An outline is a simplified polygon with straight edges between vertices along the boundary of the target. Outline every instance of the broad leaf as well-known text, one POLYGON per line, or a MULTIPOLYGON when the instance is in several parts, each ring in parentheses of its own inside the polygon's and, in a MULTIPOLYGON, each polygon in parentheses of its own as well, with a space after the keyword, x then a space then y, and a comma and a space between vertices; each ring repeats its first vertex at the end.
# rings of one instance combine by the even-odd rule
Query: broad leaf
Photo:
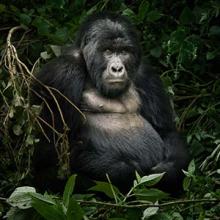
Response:
POLYGON ((38 193, 30 193, 30 195, 31 195, 33 199, 40 200, 42 202, 49 203, 47 204, 55 205, 56 203, 52 198, 51 196, 47 195, 42 195, 38 193))
POLYGON ((150 4, 149 3, 147 0, 143 0, 139 6, 138 11, 138 17, 140 21, 143 21, 146 16, 149 9, 150 4))
POLYGON ((10 205, 14 207, 18 207, 20 209, 26 209, 31 207, 31 202, 32 198, 30 194, 31 193, 36 192, 35 188, 27 186, 23 186, 25 187, 20 187, 16 188, 14 192, 13 192, 7 200, 7 201, 10 205))
POLYGON ((196 161, 192 160, 189 165, 188 167, 188 171, 190 174, 194 174, 195 170, 195 162, 196 161))
POLYGON ((67 211, 67 220, 79 220, 83 219, 84 213, 82 209, 78 203, 72 198, 70 198, 69 201, 69 205, 67 211))
POLYGON ((145 186, 152 186, 159 182, 165 173, 161 173, 157 174, 152 174, 147 176, 143 176, 138 184, 145 184, 145 186))
POLYGON ((149 201, 151 202, 155 202, 165 198, 168 198, 169 194, 166 193, 160 190, 156 189, 136 189, 134 192, 135 195, 138 199, 143 200, 149 201))
POLYGON ((209 31, 209 34, 212 35, 220 36, 220 26, 212 26, 209 31))
POLYGON ((68 208, 70 196, 72 195, 74 189, 76 177, 76 175, 72 175, 68 180, 66 184, 63 196, 63 202, 66 208, 67 206, 68 208))
POLYGON ((109 183, 106 182, 96 181, 96 185, 90 188, 89 190, 100 192, 104 193, 106 195, 111 198, 115 198, 114 197, 111 187, 112 187, 115 193, 115 194, 119 195, 120 193, 118 189, 114 186, 109 183))
POLYGON ((32 207, 43 217, 47 220, 66 220, 65 215, 64 215, 62 207, 56 204, 55 205, 49 204, 39 199, 35 198, 33 198, 32 207))
POLYGON ((144 210, 142 220, 150 219, 148 218, 154 215, 159 211, 159 207, 150 207, 144 210))
POLYGON ((161 47, 158 46, 150 50, 150 54, 154 57, 159 58, 160 57, 162 52, 161 47))
POLYGON ((189 24, 189 23, 193 22, 194 18, 194 16, 192 12, 189 7, 185 7, 182 12, 179 19, 180 19, 181 23, 185 24, 189 24))
POLYGON ((150 11, 147 15, 147 20, 151 22, 152 22, 156 21, 160 19, 162 15, 159 11, 153 10, 154 11, 150 11))

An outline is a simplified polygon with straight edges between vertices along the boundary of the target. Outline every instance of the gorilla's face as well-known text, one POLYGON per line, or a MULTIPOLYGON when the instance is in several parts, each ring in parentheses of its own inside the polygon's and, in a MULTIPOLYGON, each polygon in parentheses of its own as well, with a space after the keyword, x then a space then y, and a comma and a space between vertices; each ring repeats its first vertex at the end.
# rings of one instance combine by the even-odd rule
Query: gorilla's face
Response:
POLYGON ((88 72, 90 76, 92 82, 101 94, 108 97, 115 97, 122 94, 129 86, 131 81, 134 77, 138 69, 139 64, 140 60, 140 52, 137 46, 137 42, 134 42, 133 36, 125 28, 122 24, 108 20, 103 20, 103 22, 99 22, 98 24, 94 24, 88 32, 86 37, 85 44, 82 50, 87 67, 88 72))
POLYGON ((122 94, 129 86, 135 71, 135 65, 133 53, 133 48, 126 46, 122 46, 122 39, 115 40, 111 40, 108 45, 104 44, 101 42, 97 49, 97 57, 95 62, 100 62, 96 69, 94 74, 100 78, 96 82, 96 86, 101 93, 108 96, 116 96, 122 94), (121 42, 116 46, 114 46, 118 44, 115 42, 121 42))

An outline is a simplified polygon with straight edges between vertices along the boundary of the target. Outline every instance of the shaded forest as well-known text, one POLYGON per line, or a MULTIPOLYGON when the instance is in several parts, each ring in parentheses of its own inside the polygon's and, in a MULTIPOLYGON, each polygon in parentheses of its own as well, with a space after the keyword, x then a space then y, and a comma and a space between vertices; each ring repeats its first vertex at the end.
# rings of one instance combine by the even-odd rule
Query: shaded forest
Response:
MULTIPOLYGON (((0 2, 0 94, 0 217, 4 216, 8 219, 104 219, 121 220, 150 219, 154 220, 161 219, 167 220, 220 219, 220 70, 219 66, 220 56, 220 2, 216 0, 182 0, 178 1, 170 0, 146 0, 128 1, 124 0, 114 1, 107 0, 93 1, 80 0, 72 1, 65 0, 27 1, 4 1, 0 2), (192 160, 188 169, 184 171, 185 177, 183 184, 184 192, 177 199, 151 186, 160 181, 161 175, 156 174, 143 177, 137 176, 133 186, 127 195, 123 195, 109 183, 97 182, 92 191, 85 194, 74 194, 75 175, 69 177, 64 190, 58 195, 49 191, 44 194, 37 193, 31 185, 32 177, 32 157, 35 144, 39 142, 40 133, 45 133, 40 125, 40 106, 30 104, 30 84, 35 73, 40 69, 42 65, 60 54, 62 46, 71 44, 74 40, 75 34, 82 21, 89 15, 103 11, 111 11, 127 16, 137 29, 144 54, 160 76, 175 110, 175 119, 177 128, 185 138, 192 160), (108 199, 100 198, 95 192, 103 192, 108 199)), ((68 148, 65 144, 66 134, 59 134, 63 144, 57 151, 59 158, 60 176, 65 176, 68 171, 68 148)))

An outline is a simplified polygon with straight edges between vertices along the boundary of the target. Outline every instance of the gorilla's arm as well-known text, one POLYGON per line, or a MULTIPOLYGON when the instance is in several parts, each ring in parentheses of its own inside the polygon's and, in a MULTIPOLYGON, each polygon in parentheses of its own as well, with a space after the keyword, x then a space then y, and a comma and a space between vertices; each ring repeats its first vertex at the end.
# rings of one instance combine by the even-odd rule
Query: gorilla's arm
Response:
POLYGON ((175 187, 178 189, 181 182, 180 180, 183 175, 181 170, 186 168, 189 161, 187 151, 184 143, 176 130, 175 125, 173 119, 173 113, 170 105, 169 100, 164 91, 162 83, 158 75, 156 75, 146 64, 142 64, 139 70, 139 74, 136 80, 135 84, 140 96, 141 100, 141 115, 148 120, 159 134, 163 140, 165 145, 166 152, 165 159, 156 166, 152 168, 152 172, 166 172, 166 178, 164 178, 163 186, 175 192, 175 187))
POLYGON ((151 67, 142 63, 139 69, 137 78, 135 80, 135 85, 141 99, 141 115, 149 121, 157 132, 159 133, 162 138, 169 131, 175 129, 175 125, 174 125, 172 112, 168 97, 165 94, 162 83, 158 75, 156 75, 151 67))
MULTIPOLYGON (((43 102, 43 108, 41 112, 41 118, 53 127, 59 132, 63 132, 64 125, 61 119, 61 115, 58 109, 57 103, 59 103, 59 108, 61 109, 65 122, 69 128, 69 140, 71 145, 74 140, 77 129, 81 123, 81 119, 80 114, 77 109, 68 102, 62 95, 63 95, 78 107, 80 102, 85 78, 85 65, 82 58, 80 56, 68 55, 63 55, 44 65, 41 71, 36 76, 37 80, 33 80, 32 91, 33 89, 33 103, 40 104, 43 102), (48 90, 45 86, 50 87, 50 93, 48 90)), ((64 182, 57 178, 58 162, 57 155, 54 144, 60 138, 58 137, 54 141, 54 134, 52 129, 46 124, 42 122, 42 126, 50 141, 50 143, 42 134, 40 143, 36 145, 33 157, 33 166, 34 182, 35 186, 42 190, 49 188, 55 191, 58 191, 62 189, 64 182)))
MULTIPOLYGON (((65 121, 70 129, 74 131, 79 122, 80 119, 78 110, 67 101, 63 96, 64 96, 77 106, 79 106, 82 94, 84 84, 85 76, 85 66, 83 58, 79 54, 76 56, 72 55, 64 55, 57 58, 46 64, 42 69, 35 77, 42 83, 36 82, 34 84, 33 89, 40 94, 40 96, 44 98, 49 105, 53 112, 55 120, 55 124, 58 129, 61 129, 62 125, 61 126, 60 114, 56 103, 54 100, 55 96, 62 111, 65 121), (43 85, 53 88, 50 91, 54 94, 52 95, 43 85)), ((50 123, 51 114, 49 110, 45 105, 43 113, 44 113, 43 118, 50 123)))

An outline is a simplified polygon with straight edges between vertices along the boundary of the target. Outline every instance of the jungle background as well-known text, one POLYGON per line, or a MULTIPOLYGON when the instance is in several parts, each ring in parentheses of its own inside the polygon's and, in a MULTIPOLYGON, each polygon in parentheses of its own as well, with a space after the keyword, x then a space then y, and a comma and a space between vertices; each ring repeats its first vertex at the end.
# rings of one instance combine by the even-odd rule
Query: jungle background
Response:
MULTIPOLYGON (((39 1, 1 0, 0 5, 0 150, 0 218, 15 219, 75 219, 108 219, 115 220, 156 219, 165 220, 220 219, 220 66, 220 0, 139 0, 135 1, 117 0, 90 0, 51 0, 39 1), (160 179, 161 175, 152 175, 144 177, 138 176, 131 190, 127 195, 123 195, 109 183, 98 182, 88 194, 74 194, 75 175, 70 177, 63 192, 59 194, 54 194, 49 191, 44 194, 37 193, 31 185, 31 168, 32 156, 35 143, 39 142, 39 133, 43 132, 40 126, 40 106, 30 105, 30 84, 33 74, 45 63, 52 58, 60 54, 61 46, 71 44, 74 40, 75 34, 80 24, 88 15, 105 10, 122 14, 128 17, 137 28, 144 54, 160 75, 167 92, 171 99, 176 115, 176 126, 185 138, 192 160, 188 169, 184 172, 186 176, 183 183, 184 193, 177 198, 173 198, 165 193, 151 187, 160 179), (98 191, 104 193, 108 199, 99 198, 93 191, 98 191)), ((60 163, 60 173, 65 173, 66 165, 61 156, 60 163)), ((69 154, 61 148, 58 154, 69 154)))

